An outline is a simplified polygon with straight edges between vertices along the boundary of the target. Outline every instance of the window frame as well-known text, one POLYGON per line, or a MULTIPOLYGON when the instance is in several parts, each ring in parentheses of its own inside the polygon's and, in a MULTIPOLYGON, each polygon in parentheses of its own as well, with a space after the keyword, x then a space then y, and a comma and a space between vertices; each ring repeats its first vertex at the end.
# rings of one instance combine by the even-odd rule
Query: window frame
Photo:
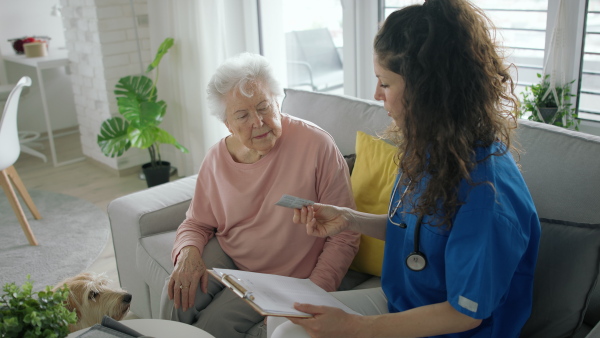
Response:
MULTIPOLYGON (((583 16, 583 31, 581 40, 582 44, 580 59, 579 79, 583 79, 583 74, 592 74, 600 77, 600 71, 589 71, 584 70, 584 60, 585 54, 589 54, 600 55, 600 52, 585 52, 585 46, 588 33, 589 34, 600 35, 600 32, 587 33, 587 22, 589 13, 600 15, 600 11, 589 11, 589 0, 586 0, 584 13, 583 16)), ((583 91, 582 86, 583 80, 578 82, 576 109, 579 115, 583 114, 580 119, 589 121, 600 122, 600 109, 597 111, 592 111, 580 110, 581 93, 585 94, 596 95, 600 101, 600 88, 597 90, 583 91)))
MULTIPOLYGON (((575 79, 574 88, 574 93, 577 94, 574 104, 578 112, 580 107, 581 89, 582 76, 585 73, 583 69, 583 59, 585 51, 585 46, 586 30, 589 0, 548 0, 546 27, 546 40, 544 46, 544 57, 543 64, 545 65, 547 61, 549 49, 552 37, 552 32, 556 23, 557 14, 561 1, 568 1, 568 8, 566 12, 567 18, 567 24, 565 30, 574 39, 569 39, 568 45, 565 45, 565 52, 568 56, 566 66, 563 70, 567 79, 575 79)), ((579 117, 582 122, 588 121, 598 125, 600 129, 600 111, 591 113, 582 112, 584 116, 579 117), (594 118, 590 118, 591 114, 596 115, 594 118)), ((378 5, 380 16, 382 19, 386 9, 385 0, 378 0, 378 5)), ((514 65, 521 68, 530 68, 537 69, 542 74, 545 68, 526 65, 514 65)), ((517 85, 521 86, 533 84, 532 82, 517 78, 517 85)), ((597 93, 600 97, 600 88, 597 93)), ((525 10, 528 11, 540 11, 538 10, 525 10)), ((477 0, 473 1, 477 6, 477 0)), ((600 11, 595 13, 600 14, 600 11)), ((515 47, 506 46, 510 48, 515 47)), ((600 70, 598 74, 600 77, 600 70)))

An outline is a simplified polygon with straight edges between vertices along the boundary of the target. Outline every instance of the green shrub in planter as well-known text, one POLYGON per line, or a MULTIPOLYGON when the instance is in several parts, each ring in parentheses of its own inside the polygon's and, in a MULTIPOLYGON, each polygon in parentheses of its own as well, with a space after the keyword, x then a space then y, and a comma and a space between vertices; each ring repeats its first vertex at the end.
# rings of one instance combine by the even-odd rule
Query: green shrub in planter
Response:
POLYGON ((150 160, 147 167, 156 169, 168 164, 166 171, 166 181, 168 181, 170 168, 170 163, 161 160, 160 144, 169 144, 174 146, 182 152, 187 153, 187 149, 182 145, 170 134, 159 127, 163 120, 167 107, 165 101, 157 99, 158 66, 162 58, 174 44, 174 38, 166 38, 159 47, 154 60, 147 68, 146 73, 155 70, 155 81, 144 75, 128 76, 120 78, 114 91, 117 99, 117 104, 119 112, 122 116, 111 117, 102 123, 100 132, 97 137, 97 143, 105 156, 112 157, 119 157, 132 147, 149 150, 150 160))
POLYGON ((77 322, 77 314, 68 310, 65 306, 69 293, 68 287, 64 286, 53 292, 50 286, 46 286, 45 291, 33 292, 33 284, 30 280, 29 274, 27 280, 20 288, 14 283, 6 283, 3 288, 3 293, 0 299, 0 337, 65 337, 70 333, 68 326, 77 322))
POLYGON ((569 99, 576 97, 571 91, 571 86, 575 80, 563 85, 558 85, 554 88, 559 102, 556 102, 556 99, 552 92, 547 93, 551 85, 549 78, 551 75, 545 75, 542 80, 542 75, 538 73, 537 76, 540 80, 539 83, 524 87, 525 91, 521 93, 523 97, 521 108, 523 114, 529 113, 528 118, 530 120, 555 125, 561 127, 579 130, 579 123, 578 114, 569 99))

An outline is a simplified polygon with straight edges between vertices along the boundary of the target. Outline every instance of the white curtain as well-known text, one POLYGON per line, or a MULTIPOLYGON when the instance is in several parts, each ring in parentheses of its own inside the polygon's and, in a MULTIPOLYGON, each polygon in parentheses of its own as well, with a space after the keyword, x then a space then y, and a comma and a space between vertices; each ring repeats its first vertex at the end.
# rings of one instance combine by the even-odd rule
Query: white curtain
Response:
POLYGON ((548 92, 544 96, 552 95, 561 109, 564 103, 561 101, 557 94, 555 87, 557 86, 561 87, 570 81, 567 77, 566 71, 564 66, 567 62, 569 56, 567 53, 567 44, 565 40, 570 37, 565 33, 568 18, 567 11, 568 1, 558 0, 558 11, 557 9, 553 28, 549 33, 551 34, 549 47, 547 48, 546 57, 544 62, 543 77, 550 75, 549 79, 550 85, 548 92))
POLYGON ((161 145, 162 157, 178 168, 179 176, 188 176, 196 173, 208 149, 228 133, 223 123, 208 112, 206 101, 206 86, 215 69, 223 60, 245 49, 245 41, 241 40, 231 48, 232 28, 227 26, 236 24, 227 18, 226 7, 228 2, 220 0, 163 0, 159 1, 148 1, 151 50, 156 51, 161 42, 167 37, 174 38, 175 44, 163 60, 159 68, 158 97, 168 103, 167 111, 162 127, 172 134, 177 140, 190 151, 185 155, 171 145, 161 145))
MULTIPOLYGON (((574 80, 576 81, 571 85, 571 93, 576 95, 578 86, 581 60, 581 55, 584 27, 585 6, 586 0, 548 0, 548 28, 547 33, 546 48, 543 75, 550 75, 549 80, 553 89, 556 86, 562 86, 574 80)), ((547 95, 557 96, 555 91, 550 91, 547 95)), ((571 98, 570 101, 574 106, 576 102, 575 98, 571 98)), ((564 103, 557 100, 561 107, 564 103)), ((566 117, 563 117, 564 124, 566 117)))

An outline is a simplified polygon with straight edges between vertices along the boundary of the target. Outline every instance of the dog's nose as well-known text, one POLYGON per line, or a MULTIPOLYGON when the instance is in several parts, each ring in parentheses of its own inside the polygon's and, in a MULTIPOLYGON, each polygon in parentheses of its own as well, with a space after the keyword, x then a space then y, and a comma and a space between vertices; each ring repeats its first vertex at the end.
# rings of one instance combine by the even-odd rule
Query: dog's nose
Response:
POLYGON ((128 293, 125 296, 124 294, 123 301, 125 303, 130 303, 132 298, 132 295, 128 293))

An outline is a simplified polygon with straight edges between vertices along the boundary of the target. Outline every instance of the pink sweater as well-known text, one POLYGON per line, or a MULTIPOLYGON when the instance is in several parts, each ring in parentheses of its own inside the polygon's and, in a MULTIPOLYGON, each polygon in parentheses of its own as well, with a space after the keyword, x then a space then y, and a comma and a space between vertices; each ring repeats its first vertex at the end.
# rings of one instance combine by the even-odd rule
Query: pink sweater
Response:
POLYGON ((358 233, 347 231, 326 239, 308 236, 304 226, 292 222, 293 210, 274 205, 284 193, 323 203, 355 208, 346 162, 329 134, 310 122, 282 114, 282 134, 271 151, 253 165, 234 162, 226 147, 225 139, 211 147, 199 170, 195 192, 184 222, 179 226, 172 255, 174 263, 182 247, 194 245, 202 252, 207 242, 215 235, 223 249, 241 270, 304 278, 308 278, 327 291, 335 291, 339 285, 358 249, 360 238, 358 233))

